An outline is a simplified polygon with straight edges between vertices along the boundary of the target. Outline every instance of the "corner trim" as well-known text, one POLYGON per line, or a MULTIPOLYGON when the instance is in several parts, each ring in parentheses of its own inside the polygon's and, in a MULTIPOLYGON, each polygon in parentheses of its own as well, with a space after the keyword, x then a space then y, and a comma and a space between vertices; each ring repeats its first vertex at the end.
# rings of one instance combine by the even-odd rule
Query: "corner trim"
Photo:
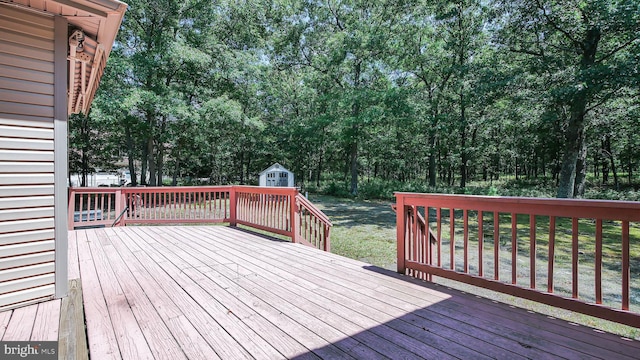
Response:
POLYGON ((66 19, 60 16, 55 16, 54 21, 54 137, 54 202, 55 224, 55 298, 65 297, 68 292, 68 262, 67 193, 68 152, 67 125, 68 120, 67 109, 67 71, 68 23, 66 19))

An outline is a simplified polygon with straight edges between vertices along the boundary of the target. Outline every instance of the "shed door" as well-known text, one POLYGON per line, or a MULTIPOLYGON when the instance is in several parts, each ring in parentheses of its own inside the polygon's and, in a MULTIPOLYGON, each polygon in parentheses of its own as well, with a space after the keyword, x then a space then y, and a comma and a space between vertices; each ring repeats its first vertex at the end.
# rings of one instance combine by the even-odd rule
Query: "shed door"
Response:
POLYGON ((54 18, 0 4, 0 310, 54 297, 54 259, 55 237, 54 220, 54 18))
POLYGON ((287 187, 288 185, 288 173, 284 171, 279 173, 278 184, 278 186, 283 187, 287 187))

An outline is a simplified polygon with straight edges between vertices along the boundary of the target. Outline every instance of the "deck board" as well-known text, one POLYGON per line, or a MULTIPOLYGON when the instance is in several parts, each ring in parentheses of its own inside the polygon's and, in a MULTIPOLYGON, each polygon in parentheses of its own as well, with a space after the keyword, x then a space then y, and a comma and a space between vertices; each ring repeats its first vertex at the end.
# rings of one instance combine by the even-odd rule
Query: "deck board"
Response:
MULTIPOLYGON (((160 263, 166 261, 159 255, 153 251, 153 246, 149 246, 144 251, 142 247, 144 242, 140 237, 138 233, 131 233, 128 241, 121 243, 125 246, 134 254, 140 263, 148 272, 158 285, 168 296, 170 301, 172 301, 176 311, 182 313, 193 325, 197 331, 215 352, 222 358, 228 358, 243 359, 250 358, 249 353, 239 344, 216 322, 207 314, 205 310, 196 303, 180 284, 176 282, 161 268, 160 263), (145 259, 151 259, 155 261, 149 261, 145 259)), ((120 239, 117 237, 112 237, 114 241, 120 239)))
MULTIPOLYGON (((341 302, 328 299, 318 302, 318 294, 295 284, 295 280, 277 283, 272 281, 267 277, 260 275, 262 273, 268 273, 286 276, 296 276, 277 268, 273 265, 263 271, 257 271, 254 283, 258 286, 262 285, 266 289, 270 289, 274 294, 295 304, 308 314, 314 317, 319 318, 335 327, 344 329, 349 333, 358 333, 356 339, 361 341, 365 345, 375 349, 390 357, 401 356, 409 358, 416 355, 430 357, 447 358, 447 354, 433 347, 430 342, 414 341, 411 336, 386 326, 378 326, 379 322, 361 314, 346 306, 341 302), (304 302, 295 301, 301 297, 309 300, 304 302)), ((230 254, 228 256, 246 260, 249 265, 253 257, 238 251, 230 254)), ((262 258, 262 254, 254 259, 253 267, 268 263, 267 258, 262 258)), ((358 301, 367 303, 368 299, 361 297, 358 301)), ((205 253, 207 249, 201 248, 196 253, 205 253)), ((332 284, 339 288, 341 284, 332 284)), ((466 355, 472 355, 468 351, 466 355)))
MULTIPOLYGON (((237 229, 222 226, 146 227, 140 226, 81 230, 70 232, 70 278, 77 279, 77 301, 84 305, 90 357, 97 359, 266 359, 289 358, 301 359, 474 358, 518 359, 525 358, 548 359, 572 358, 591 359, 638 359, 640 343, 581 326, 404 276, 357 261, 296 244, 278 241, 237 229)), ((61 314, 61 300, 56 300, 0 312, 0 339, 5 340, 47 340, 76 334, 72 323, 58 330, 61 314)), ((62 315, 83 309, 63 303, 62 315)))
MULTIPOLYGON (((137 277, 133 274, 127 265, 127 261, 131 261, 131 258, 122 258, 113 244, 103 244, 102 249, 108 258, 116 278, 130 280, 119 282, 135 317, 150 349, 153 353, 154 357, 158 359, 174 359, 178 360, 187 358, 179 343, 176 340, 144 290, 136 280, 137 277)), ((161 302, 156 305, 161 306, 161 302)))
POLYGON ((150 348, 143 334, 139 324, 131 308, 133 301, 129 302, 122 289, 120 283, 126 283, 134 279, 126 274, 117 278, 110 264, 111 260, 106 257, 114 254, 107 254, 101 243, 108 243, 109 241, 104 233, 98 233, 96 237, 89 244, 89 248, 91 252, 100 284, 104 297, 113 329, 116 337, 121 354, 123 358, 138 359, 151 359, 154 357, 150 348))
MULTIPOLYGON (((503 308, 501 312, 489 313, 485 311, 474 311, 475 299, 470 301, 468 297, 459 297, 439 303, 435 308, 432 303, 415 293, 405 293, 403 299, 411 299, 410 304, 421 304, 426 307, 416 311, 416 314, 428 314, 434 309, 444 306, 448 314, 456 314, 456 321, 464 321, 472 326, 476 322, 478 327, 490 329, 500 337, 508 336, 511 340, 516 342, 526 349, 536 348, 546 351, 553 349, 554 355, 571 357, 576 355, 576 349, 585 354, 607 358, 618 358, 622 355, 631 358, 637 357, 637 350, 628 347, 618 348, 607 340, 601 341, 600 336, 573 334, 565 338, 566 327, 556 333, 547 330, 548 319, 540 316, 530 316, 520 321, 513 320, 511 311, 505 316, 503 308), (536 324, 538 330, 535 337, 530 337, 531 324, 536 324)), ((344 285, 350 288, 369 293, 370 289, 363 289, 358 282, 371 283, 370 274, 358 272, 342 271, 336 267, 326 267, 326 260, 320 259, 324 255, 319 255, 310 253, 302 263, 315 270, 311 276, 326 275, 327 283, 340 283, 339 279, 350 282, 344 285)), ((296 249, 290 252, 284 251, 273 252, 274 248, 261 247, 262 254, 271 253, 274 258, 293 260, 305 258, 300 252, 306 252, 307 248, 296 249), (290 255, 283 258, 283 253, 290 255)), ((380 285, 374 289, 377 294, 381 293, 393 296, 393 292, 389 292, 387 279, 377 279, 376 283, 380 285)), ((242 243, 243 239, 235 238, 236 243, 242 243)), ((294 268, 305 269, 295 264, 291 264, 294 268)), ((285 244, 284 247, 298 246, 294 244, 285 244)), ((537 353, 535 357, 539 357, 543 354, 537 353)), ((390 308, 385 305, 386 310, 390 308)))
POLYGON ((95 265, 89 246, 89 241, 97 241, 95 233, 79 232, 77 239, 77 245, 78 251, 81 255, 79 259, 79 266, 82 285, 83 304, 85 311, 85 318, 87 329, 88 346, 89 346, 91 357, 98 356, 102 359, 117 359, 121 358, 120 350, 118 346, 116 335, 111 320, 95 265))
POLYGON ((61 306, 61 301, 58 299, 37 304, 37 311, 32 333, 30 339, 32 341, 57 341, 59 336, 58 334, 59 326, 54 325, 59 322, 61 306))
MULTIPOLYGON (((380 315, 386 315, 385 319, 378 318, 381 323, 397 318, 402 319, 407 316, 407 311, 420 311, 421 308, 394 297, 394 293, 377 292, 362 284, 374 284, 367 275, 362 279, 362 283, 357 282, 346 282, 342 279, 342 284, 333 277, 326 278, 321 274, 327 270, 323 268, 312 273, 307 271, 306 279, 313 279, 315 284, 322 286, 313 288, 318 295, 334 296, 338 295, 337 303, 355 302, 356 303, 365 304, 380 315), (345 296, 338 298, 342 292, 345 296), (386 302, 380 299, 385 298, 386 302)), ((467 354, 469 349, 473 350, 476 348, 466 348, 467 344, 461 341, 456 343, 455 341, 458 334, 454 333, 445 339, 447 345, 444 349, 452 355, 463 357, 467 354)), ((497 356, 503 354, 509 358, 516 358, 516 354, 503 350, 508 349, 517 351, 512 341, 504 342, 505 349, 496 349, 490 340, 476 344, 488 348, 488 353, 497 356)), ((270 271, 275 272, 294 283, 296 275, 290 273, 292 272, 284 268, 277 269, 273 266, 270 271)), ((538 351, 534 348, 524 348, 523 355, 531 357, 544 358, 546 352, 538 351)), ((288 260, 294 261, 295 259, 287 259, 286 255, 279 252, 270 261, 262 260, 266 263, 277 264, 277 260, 287 265, 288 260)), ((492 339, 498 342, 503 341, 503 336, 499 334, 492 339)), ((430 304, 434 304, 443 299, 440 293, 437 298, 430 304)), ((485 334, 484 330, 477 327, 477 331, 470 330, 475 333, 485 334)), ((463 324, 467 327, 474 325, 462 323, 458 320, 453 325, 459 325, 463 324)), ((419 324, 424 323, 424 318, 420 321, 408 323, 419 324)), ((263 248, 262 254, 269 254, 268 249, 263 248)), ((241 252, 237 251, 233 256, 242 256, 241 252)), ((430 338, 440 343, 444 339, 430 338)), ((435 336, 439 336, 438 332, 433 332, 435 336)), ((473 357, 482 357, 475 353, 473 357)), ((420 325, 419 330, 425 331, 420 325)), ((348 271, 346 277, 350 277, 348 271)), ((241 241, 237 239, 233 242, 241 241)))
POLYGON ((31 336, 36 318, 38 305, 35 304, 12 310, 11 318, 8 323, 4 334, 1 341, 25 341, 31 338, 31 336))
POLYGON ((9 323, 10 319, 11 319, 12 311, 3 311, 5 312, 0 312, 0 340, 3 339, 4 335, 9 323))
MULTIPOLYGON (((205 291, 183 271, 194 266, 181 259, 176 252, 162 252, 157 255, 163 256, 166 261, 161 262, 162 269, 188 293, 199 306, 203 308, 212 319, 225 329, 237 342, 243 346, 252 357, 261 358, 278 358, 283 356, 278 351, 265 340, 253 329, 244 325, 240 320, 235 312, 219 303, 217 299, 205 291)), ((150 250, 159 250, 153 248, 150 250)), ((157 237, 162 239, 162 236, 157 237)))
MULTIPOLYGON (((186 357, 192 359, 216 359, 220 358, 206 340, 173 301, 170 295, 163 290, 149 272, 124 243, 134 241, 127 233, 120 232, 118 237, 114 235, 112 241, 113 246, 120 255, 125 265, 136 279, 141 291, 146 295, 154 310, 147 308, 151 312, 155 311, 158 317, 148 319, 147 326, 152 328, 156 331, 164 332, 165 326, 186 357)), ((137 289, 127 295, 131 298, 139 296, 137 289)), ((169 350, 175 352, 175 346, 169 341, 169 350)))

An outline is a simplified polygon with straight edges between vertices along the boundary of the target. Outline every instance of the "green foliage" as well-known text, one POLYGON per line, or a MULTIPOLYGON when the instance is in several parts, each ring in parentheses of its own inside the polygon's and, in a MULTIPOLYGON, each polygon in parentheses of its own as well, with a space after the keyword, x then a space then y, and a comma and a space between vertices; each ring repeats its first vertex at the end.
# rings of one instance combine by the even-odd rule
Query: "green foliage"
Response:
MULTIPOLYGON (((566 3, 558 1, 367 1, 218 1, 132 0, 94 102, 90 141, 109 147, 109 152, 131 160, 131 172, 144 173, 141 183, 158 184, 168 174, 176 184, 187 178, 205 178, 214 184, 255 183, 259 172, 277 161, 294 172, 299 186, 337 195, 347 193, 365 198, 390 198, 394 191, 439 191, 475 194, 553 196, 558 181, 562 182, 564 161, 581 141, 586 144, 587 196, 594 197, 594 192, 636 184, 640 165, 639 103, 638 2, 631 1, 566 3), (593 61, 585 65, 584 35, 597 27, 601 34, 593 61), (568 141, 568 128, 586 136, 568 141)), ((73 137, 73 168, 82 145, 73 137)), ((87 167, 102 167, 103 160, 91 155, 87 167)))

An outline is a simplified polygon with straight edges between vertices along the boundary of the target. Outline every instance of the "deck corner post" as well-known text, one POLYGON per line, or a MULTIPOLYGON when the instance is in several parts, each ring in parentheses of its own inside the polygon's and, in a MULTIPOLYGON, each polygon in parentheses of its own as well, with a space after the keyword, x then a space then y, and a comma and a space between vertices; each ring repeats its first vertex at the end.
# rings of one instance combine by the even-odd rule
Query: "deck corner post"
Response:
MULTIPOLYGON (((117 217, 121 215, 123 212, 123 208, 124 210, 126 202, 125 199, 125 195, 122 190, 121 188, 117 188, 115 194, 115 212, 117 217)), ((121 226, 124 222, 124 217, 127 214, 123 214, 121 218, 115 223, 114 222, 114 226, 121 226)))
POLYGON ((406 218, 405 199, 403 194, 395 193, 396 200, 396 204, 397 208, 396 213, 397 241, 397 273, 405 274, 406 270, 405 261, 405 250, 406 218))
POLYGON ((233 227, 237 226, 237 205, 236 186, 231 186, 229 192, 229 225, 233 227))
POLYGON ((330 232, 331 228, 328 224, 324 226, 325 230, 325 236, 324 251, 329 252, 331 252, 330 237, 330 232))
POLYGON ((301 223, 300 218, 299 205, 297 199, 298 190, 294 188, 290 197, 291 201, 290 202, 291 210, 290 208, 291 228, 291 239, 293 243, 299 242, 299 238, 300 234, 299 235, 300 223, 301 223))
POLYGON ((75 201, 75 190, 73 187, 69 187, 68 190, 68 215, 67 219, 68 225, 68 230, 73 230, 74 228, 74 223, 75 201))

